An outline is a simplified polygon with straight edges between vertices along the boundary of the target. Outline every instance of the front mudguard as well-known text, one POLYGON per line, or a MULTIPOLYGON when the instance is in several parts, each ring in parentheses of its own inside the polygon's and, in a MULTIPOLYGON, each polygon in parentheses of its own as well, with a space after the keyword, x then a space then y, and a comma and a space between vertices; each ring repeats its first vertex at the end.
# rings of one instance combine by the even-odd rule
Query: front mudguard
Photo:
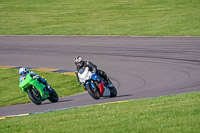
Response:
POLYGON ((83 85, 86 90, 87 90, 87 87, 90 87, 95 88, 95 84, 89 80, 87 81, 83 84, 83 85))

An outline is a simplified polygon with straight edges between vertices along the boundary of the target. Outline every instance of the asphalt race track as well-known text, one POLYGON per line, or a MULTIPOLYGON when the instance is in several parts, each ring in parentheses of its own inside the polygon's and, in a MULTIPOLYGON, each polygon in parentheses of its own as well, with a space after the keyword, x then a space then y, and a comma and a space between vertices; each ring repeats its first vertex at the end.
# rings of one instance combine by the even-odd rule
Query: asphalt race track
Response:
MULTIPOLYGON (((52 110, 75 107, 78 106, 90 105, 109 102, 143 98, 147 98, 196 91, 200 91, 200 37, 137 37, 115 36, 0 36, 0 65, 9 66, 43 67, 75 71, 74 59, 77 55, 81 55, 85 60, 89 60, 98 65, 98 68, 104 70, 112 80, 118 91, 118 96, 114 98, 102 98, 99 100, 92 99, 88 93, 80 94, 63 98, 60 98, 59 102, 51 104, 48 100, 41 105, 36 105, 32 103, 5 107, 0 107, 0 116, 5 116, 29 113, 44 112, 52 110)), ((14 89, 19 90, 19 88, 12 88, 14 89)))

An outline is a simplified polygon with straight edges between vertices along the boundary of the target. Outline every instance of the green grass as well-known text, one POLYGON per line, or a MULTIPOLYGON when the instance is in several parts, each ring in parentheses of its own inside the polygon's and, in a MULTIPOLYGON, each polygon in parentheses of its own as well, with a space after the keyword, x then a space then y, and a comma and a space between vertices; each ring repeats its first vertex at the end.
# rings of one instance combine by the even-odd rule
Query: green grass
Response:
POLYGON ((74 133, 128 133, 132 132, 137 133, 156 133, 160 132, 165 133, 198 133, 200 130, 200 92, 194 92, 185 94, 170 96, 166 96, 155 98, 147 99, 133 100, 128 102, 111 104, 99 105, 87 107, 76 108, 62 111, 50 112, 42 114, 32 115, 20 117, 10 118, 0 120, 0 132, 12 133, 15 132, 29 132, 52 133, 67 133, 65 132, 74 133))
MULTIPOLYGON (((22 92, 20 94, 21 89, 19 87, 19 77, 18 70, 14 69, 0 69, 0 95, 1 93, 0 100, 0 107, 3 106, 12 105, 17 104, 30 102, 30 100, 26 95, 26 94, 22 92)), ((49 72, 42 72, 33 70, 33 71, 41 76, 44 76, 45 79, 47 79, 47 81, 57 93, 59 97, 69 96, 70 95, 82 92, 85 90, 81 87, 80 87, 75 76, 66 75, 57 73, 49 72)))
POLYGON ((0 35, 128 35, 161 36, 200 36, 200 0, 127 0, 59 0, 0 0, 0 35))

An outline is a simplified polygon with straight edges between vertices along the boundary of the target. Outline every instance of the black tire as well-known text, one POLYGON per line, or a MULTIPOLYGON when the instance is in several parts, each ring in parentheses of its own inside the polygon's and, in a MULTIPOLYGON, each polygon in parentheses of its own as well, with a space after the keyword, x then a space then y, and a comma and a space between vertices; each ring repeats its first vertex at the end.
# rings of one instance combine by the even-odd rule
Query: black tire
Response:
POLYGON ((115 87, 114 86, 109 88, 110 90, 110 94, 111 92, 110 97, 116 97, 117 95, 117 91, 115 87))
POLYGON ((29 89, 28 88, 27 92, 30 99, 34 104, 39 105, 42 103, 40 92, 35 88, 33 87, 29 89))
POLYGON ((59 99, 59 98, 57 94, 54 90, 53 88, 49 93, 50 97, 48 98, 50 102, 51 101, 53 103, 57 102, 59 99))
POLYGON ((88 92, 91 96, 93 98, 96 100, 100 99, 100 93, 96 87, 95 90, 91 87, 91 84, 87 84, 86 87, 86 88, 88 92))

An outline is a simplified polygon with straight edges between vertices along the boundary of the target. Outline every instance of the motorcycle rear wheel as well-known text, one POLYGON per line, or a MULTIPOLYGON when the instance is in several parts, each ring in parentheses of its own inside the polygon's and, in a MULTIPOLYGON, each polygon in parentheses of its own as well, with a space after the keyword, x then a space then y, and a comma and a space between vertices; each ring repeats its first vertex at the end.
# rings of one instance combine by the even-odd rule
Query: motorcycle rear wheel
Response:
POLYGON ((50 97, 48 98, 50 102, 51 101, 53 103, 58 101, 58 99, 59 99, 57 94, 53 88, 50 93, 49 91, 49 93, 50 97))
POLYGON ((34 104, 39 105, 42 103, 40 92, 35 88, 33 87, 29 89, 28 88, 27 92, 30 99, 34 104))
POLYGON ((110 90, 110 94, 111 92, 110 97, 116 97, 117 95, 117 91, 115 87, 114 86, 109 88, 110 90))

